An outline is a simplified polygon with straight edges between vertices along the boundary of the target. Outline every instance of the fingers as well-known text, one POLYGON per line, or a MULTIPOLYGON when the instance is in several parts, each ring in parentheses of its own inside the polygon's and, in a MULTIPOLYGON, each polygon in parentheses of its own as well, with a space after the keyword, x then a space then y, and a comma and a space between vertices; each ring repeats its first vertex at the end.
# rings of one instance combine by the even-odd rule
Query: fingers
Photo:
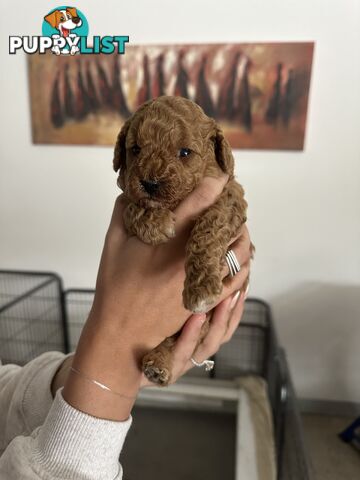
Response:
POLYGON ((251 242, 249 232, 246 223, 242 224, 242 225, 238 234, 231 239, 228 244, 229 248, 233 243, 241 237, 244 237, 244 243, 250 246, 251 242))
MULTIPOLYGON (((205 314, 195 314, 191 316, 185 324, 179 337, 176 342, 173 353, 173 368, 171 378, 171 383, 177 382, 178 378, 195 366, 191 362, 192 356, 199 363, 215 354, 222 344, 230 340, 240 321, 244 308, 244 304, 246 296, 244 291, 240 296, 238 290, 234 294, 223 300, 220 304, 215 307, 208 332, 202 342, 198 346, 202 326, 206 318, 205 314)), ((145 376, 142 381, 142 386, 154 385, 147 381, 145 376)))
POLYGON ((228 180, 228 175, 223 174, 222 176, 217 178, 209 177, 205 177, 202 181, 180 204, 175 210, 176 220, 175 226, 177 233, 186 229, 193 220, 207 208, 213 204, 221 193, 228 180))
POLYGON ((217 304, 219 304, 223 300, 231 295, 236 291, 241 289, 243 285, 248 278, 250 273, 250 261, 246 261, 241 267, 241 271, 234 276, 235 277, 230 277, 226 282, 223 287, 223 289, 217 304))
POLYGON ((243 314, 245 303, 246 297, 246 293, 242 292, 232 310, 228 324, 227 330, 221 342, 223 344, 229 341, 232 337, 239 324, 243 314))
POLYGON ((210 325, 209 331, 194 353, 190 355, 183 374, 194 366, 193 365, 190 359, 192 355, 196 361, 200 363, 214 355, 219 349, 221 345, 230 339, 237 327, 243 313, 245 298, 245 294, 237 295, 238 291, 236 293, 222 301, 214 310, 210 325))
MULTIPOLYGON (((229 250, 232 249, 241 267, 246 264, 250 260, 251 256, 251 252, 250 247, 251 243, 250 241, 250 237, 244 233, 236 240, 229 246, 229 250)), ((222 273, 224 279, 230 273, 229 268, 227 262, 223 269, 222 273)))
POLYGON ((187 321, 182 329, 181 333, 176 342, 173 352, 173 369, 171 377, 171 381, 174 382, 184 373, 186 366, 193 354, 199 339, 202 326, 206 318, 205 314, 193 314, 187 321))
POLYGON ((120 214, 122 214, 124 209, 126 205, 126 202, 124 194, 120 194, 116 199, 115 201, 113 213, 117 215, 120 214))
POLYGON ((127 235, 124 226, 123 218, 123 214, 126 204, 124 194, 120 194, 115 201, 114 207, 108 231, 107 236, 118 240, 121 239, 125 239, 127 235))
POLYGON ((217 306, 214 310, 210 324, 209 330, 198 349, 197 350, 195 359, 199 362, 201 362, 209 356, 212 356, 218 349, 221 343, 223 337, 227 329, 231 308, 231 304, 234 296, 230 296, 217 305, 217 306), (198 358, 197 353, 202 355, 198 358))

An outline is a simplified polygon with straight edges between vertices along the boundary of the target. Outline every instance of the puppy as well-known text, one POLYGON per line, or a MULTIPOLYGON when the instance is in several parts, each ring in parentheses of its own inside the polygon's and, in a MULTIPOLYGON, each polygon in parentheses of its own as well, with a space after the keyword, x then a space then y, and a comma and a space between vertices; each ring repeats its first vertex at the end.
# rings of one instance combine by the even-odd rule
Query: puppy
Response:
POLYGON ((51 26, 59 31, 61 36, 66 37, 72 32, 70 31, 82 25, 81 17, 78 17, 76 9, 72 7, 68 7, 63 10, 56 10, 44 17, 45 21, 47 21, 51 26))
MULTIPOLYGON (((78 15, 76 8, 70 7, 65 8, 67 9, 56 10, 44 17, 44 20, 48 22, 51 26, 59 31, 60 35, 52 35, 53 38, 66 37, 76 37, 76 33, 71 33, 72 30, 82 25, 82 21, 78 15)), ((60 55, 60 53, 66 53, 68 51, 64 50, 61 52, 59 46, 55 46, 51 49, 56 55, 60 55)), ((70 50, 70 54, 73 55, 79 51, 79 46, 73 45, 70 50)))
MULTIPOLYGON (((223 171, 229 175, 228 183, 215 203, 196 219, 187 243, 185 268, 186 276, 183 293, 183 301, 185 308, 192 312, 204 312, 209 310, 215 303, 222 291, 223 285, 222 272, 226 264, 225 257, 230 242, 239 232, 242 225, 246 220, 247 203, 244 198, 244 189, 234 180, 234 159, 229 145, 215 120, 208 117, 196 103, 182 97, 162 96, 144 103, 125 123, 118 136, 115 148, 113 165, 115 172, 119 171, 118 183, 128 202, 124 212, 124 224, 129 234, 135 235, 146 243, 156 245, 167 241, 175 236, 175 218, 173 210, 200 182, 206 176, 218 177, 223 171)), ((150 380, 161 385, 166 385, 171 381, 172 351, 176 336, 167 339, 158 347, 144 357, 142 367, 145 374, 150 380)), ((203 326, 199 344, 208 331, 210 314, 203 326)))

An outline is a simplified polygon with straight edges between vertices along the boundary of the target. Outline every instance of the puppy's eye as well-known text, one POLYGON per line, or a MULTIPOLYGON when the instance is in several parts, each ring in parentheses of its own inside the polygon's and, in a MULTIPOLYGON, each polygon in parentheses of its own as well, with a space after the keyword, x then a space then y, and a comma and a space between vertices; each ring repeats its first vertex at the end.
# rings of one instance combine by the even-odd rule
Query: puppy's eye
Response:
POLYGON ((62 15, 60 18, 60 21, 65 21, 65 19, 62 15))
POLYGON ((133 155, 137 156, 140 152, 141 148, 136 144, 131 147, 131 151, 133 154, 133 155))
POLYGON ((178 156, 182 158, 188 157, 191 153, 191 150, 187 148, 181 148, 178 153, 178 156))

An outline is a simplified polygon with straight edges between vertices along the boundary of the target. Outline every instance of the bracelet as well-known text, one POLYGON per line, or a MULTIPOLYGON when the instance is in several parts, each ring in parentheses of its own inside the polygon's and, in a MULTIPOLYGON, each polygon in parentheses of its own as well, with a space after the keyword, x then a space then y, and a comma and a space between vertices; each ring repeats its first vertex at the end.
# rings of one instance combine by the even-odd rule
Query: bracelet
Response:
POLYGON ((96 380, 92 379, 83 373, 79 371, 73 367, 70 367, 70 371, 77 374, 78 375, 90 383, 94 384, 104 390, 112 394, 125 398, 129 400, 132 400, 137 398, 137 396, 128 396, 121 393, 115 391, 111 389, 107 386, 96 380))

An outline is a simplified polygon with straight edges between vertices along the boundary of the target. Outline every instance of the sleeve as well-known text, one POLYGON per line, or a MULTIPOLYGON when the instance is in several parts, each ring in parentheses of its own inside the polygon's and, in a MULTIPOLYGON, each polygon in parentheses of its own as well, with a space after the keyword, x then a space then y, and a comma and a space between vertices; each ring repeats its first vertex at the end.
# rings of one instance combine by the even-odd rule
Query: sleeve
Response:
POLYGON ((131 425, 132 417, 123 422, 110 421, 93 417, 77 410, 68 404, 63 398, 61 389, 57 393, 44 424, 36 429, 30 436, 19 436, 13 439, 0 458, 0 478, 4 480, 40 480, 78 479, 97 480, 122 480, 122 469, 118 459, 127 433, 131 425))
POLYGON ((12 439, 19 435, 28 435, 37 427, 43 424, 52 404, 53 400, 51 392, 51 382, 56 372, 66 357, 65 355, 59 352, 47 352, 31 361, 23 367, 11 364, 2 366, 0 361, 0 454, 5 449, 12 439))

